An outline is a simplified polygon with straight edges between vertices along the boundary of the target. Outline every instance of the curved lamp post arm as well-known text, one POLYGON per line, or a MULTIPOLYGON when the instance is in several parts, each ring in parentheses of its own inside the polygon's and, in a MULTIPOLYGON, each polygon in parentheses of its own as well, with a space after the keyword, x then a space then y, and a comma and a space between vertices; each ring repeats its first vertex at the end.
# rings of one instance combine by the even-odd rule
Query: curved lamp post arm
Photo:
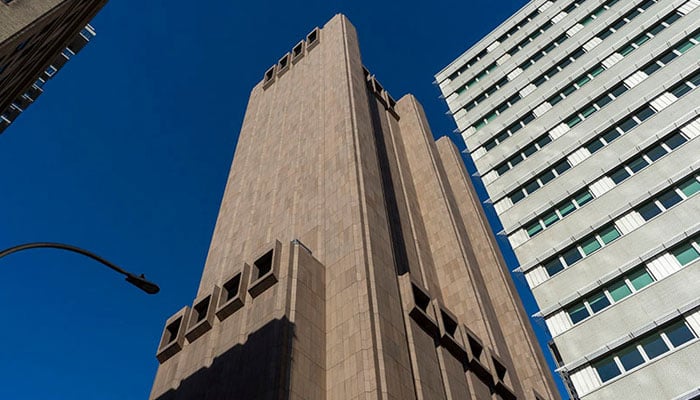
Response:
POLYGON ((70 251, 76 253, 86 256, 98 262, 123 275, 126 276, 126 281, 137 287, 145 292, 149 294, 154 294, 159 292, 159 288, 156 284, 145 279, 143 273, 139 276, 127 271, 99 256, 84 249, 78 247, 60 243, 44 242, 36 242, 34 243, 29 243, 16 246, 0 251, 0 258, 19 251, 36 248, 52 248, 70 251))

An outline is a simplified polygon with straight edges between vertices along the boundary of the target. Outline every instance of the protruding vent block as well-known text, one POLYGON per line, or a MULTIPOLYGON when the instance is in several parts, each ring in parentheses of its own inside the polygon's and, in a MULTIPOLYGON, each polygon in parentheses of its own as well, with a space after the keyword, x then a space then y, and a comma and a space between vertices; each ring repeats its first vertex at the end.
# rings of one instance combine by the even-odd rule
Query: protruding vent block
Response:
POLYGON ((431 298, 427 291, 420 285, 412 280, 409 274, 405 274, 400 277, 400 284, 401 296, 404 304, 404 308, 411 318, 425 331, 431 336, 435 336, 439 334, 439 329, 436 315, 431 298))
POLYGON ((246 299, 246 293, 248 279, 250 272, 250 268, 248 264, 244 264, 243 270, 236 273, 224 282, 220 291, 218 304, 218 308, 216 312, 218 319, 222 321, 244 306, 246 299))
POLYGON ((278 278, 281 246, 280 242, 276 241, 273 245, 268 246, 266 250, 258 255, 252 265, 251 270, 251 284, 248 290, 252 297, 256 297, 277 282, 278 278))
POLYGON ((277 65, 274 65, 267 70, 264 75, 263 83, 263 87, 266 88, 270 86, 274 81, 275 79, 277 65))
POLYGON ((218 286, 214 286, 212 292, 195 300, 191 309, 187 332, 185 336, 190 343, 194 341, 212 328, 214 321, 214 317, 220 290, 218 286))
POLYGON ((305 46, 305 41, 301 40, 298 44, 293 47, 292 52, 292 63, 295 63, 304 56, 305 46))
POLYGON ((468 367, 481 380, 489 386, 493 385, 493 375, 491 371, 489 353, 481 341, 470 329, 465 326, 463 326, 466 335, 467 343, 467 350, 469 358, 468 367))
POLYGON ((493 367, 493 379, 495 383, 495 390, 502 399, 515 400, 516 396, 512 387, 511 379, 505 361, 495 354, 491 352, 491 359, 493 367))
POLYGON ((466 366, 469 360, 468 353, 466 347, 465 336, 462 329, 461 329, 457 319, 454 315, 443 307, 439 307, 439 317, 438 319, 440 331, 440 344, 444 347, 458 360, 466 366))
POLYGON ((290 62, 290 53, 286 53, 278 62, 277 75, 280 76, 282 75, 289 70, 290 62))
POLYGON ((190 308, 186 306, 179 311, 167 320, 161 339, 156 356, 159 362, 163 363, 176 354, 182 349, 185 339, 185 332, 187 321, 189 320, 190 308))
POLYGON ((320 29, 317 27, 309 33, 306 38, 307 48, 308 52, 309 51, 313 48, 319 43, 320 39, 320 29))

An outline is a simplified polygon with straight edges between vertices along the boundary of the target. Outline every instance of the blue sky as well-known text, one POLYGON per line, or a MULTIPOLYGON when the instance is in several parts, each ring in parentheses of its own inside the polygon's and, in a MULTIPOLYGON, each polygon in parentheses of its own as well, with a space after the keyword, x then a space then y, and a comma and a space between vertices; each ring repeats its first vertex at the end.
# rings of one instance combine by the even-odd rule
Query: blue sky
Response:
MULTIPOLYGON (((313 28, 340 12, 347 14, 358 30, 364 62, 396 99, 411 91, 423 104, 436 137, 452 134, 453 126, 432 76, 518 9, 525 1, 472 2, 434 1, 395 2, 323 0, 291 2, 261 0, 253 2, 217 1, 206 3, 177 0, 154 0, 147 2, 111 1, 92 22, 99 35, 46 86, 44 95, 0 136, 0 248, 32 241, 59 241, 84 247, 133 272, 144 273, 162 287, 161 293, 151 297, 124 283, 122 277, 88 259, 56 250, 33 250, 1 259, 0 303, 6 304, 0 338, 0 399, 28 399, 146 399, 157 367, 155 351, 165 319, 194 298, 250 90, 261 79, 263 72, 313 28)), ((531 296, 526 298, 526 306, 533 311, 531 296)))

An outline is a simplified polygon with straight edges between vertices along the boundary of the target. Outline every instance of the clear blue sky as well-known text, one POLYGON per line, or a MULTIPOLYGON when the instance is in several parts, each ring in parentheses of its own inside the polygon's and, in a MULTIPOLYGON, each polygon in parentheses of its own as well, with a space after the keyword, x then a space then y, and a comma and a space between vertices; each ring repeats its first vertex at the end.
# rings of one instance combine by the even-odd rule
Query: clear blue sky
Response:
MULTIPOLYGON (((33 250, 1 259, 0 303, 5 304, 0 339, 0 399, 102 400, 147 398, 157 365, 154 353, 165 319, 194 298, 249 93, 265 70, 315 26, 321 26, 337 12, 346 13, 358 30, 364 63, 396 98, 412 91, 423 104, 436 136, 452 135, 453 126, 432 76, 523 5, 525 1, 501 0, 497 2, 312 0, 301 2, 259 0, 250 2, 218 1, 207 3, 177 0, 154 0, 146 2, 111 1, 92 22, 99 35, 45 87, 45 93, 0 138, 0 248, 31 241, 59 241, 84 247, 134 272, 143 273, 163 287, 161 293, 151 297, 124 283, 119 275, 83 257, 55 250, 33 250)), ((528 297, 526 304, 531 313, 534 303, 528 297)))

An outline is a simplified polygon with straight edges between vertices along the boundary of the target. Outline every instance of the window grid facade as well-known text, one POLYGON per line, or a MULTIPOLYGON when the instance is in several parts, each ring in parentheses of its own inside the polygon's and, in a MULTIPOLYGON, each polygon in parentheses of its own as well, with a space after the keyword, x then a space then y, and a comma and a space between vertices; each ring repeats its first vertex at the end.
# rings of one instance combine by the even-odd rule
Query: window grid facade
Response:
MULTIPOLYGON (((550 79, 586 53, 591 49, 588 44, 578 48, 544 73, 531 82, 536 87, 538 87, 550 79)), ((645 10, 655 4, 656 0, 647 0, 621 18, 599 33, 596 37, 602 40, 601 36, 606 37, 615 32, 645 10)), ((548 44, 540 51, 517 67, 520 72, 524 71, 562 44, 569 38, 573 36, 575 32, 571 34, 567 32, 559 36, 548 44)), ((484 117, 473 126, 477 131, 506 110, 509 106, 500 110, 496 108, 486 113, 484 117), (483 124, 482 121, 488 121, 483 124)), ((581 81, 577 87, 572 86, 565 89, 565 92, 578 89, 586 83, 585 77, 580 77, 581 81)), ((598 9, 607 10, 620 0, 610 0, 598 9)), ((599 74, 604 69, 596 68, 599 74)), ((581 22, 589 18, 587 17, 578 22, 583 25, 581 22)), ((500 86, 504 86, 509 79, 500 86)), ((465 93, 458 90, 459 94, 465 93)), ((552 101, 560 101, 553 98, 552 101)), ((600 11, 596 11, 600 15, 600 11)))
MULTIPOLYGON (((603 143, 608 144, 638 126, 658 112, 649 102, 631 114, 618 121, 613 127, 606 130, 595 138, 584 147, 592 154, 602 148, 603 143)), ((538 175, 507 195, 511 202, 515 204, 532 194, 571 168, 572 164, 567 158, 558 162, 553 166, 538 175)), ((666 92, 673 94, 677 99, 694 89, 700 84, 700 70, 688 78, 685 78, 666 92)), ((678 134, 669 145, 674 145, 673 149, 687 140, 682 134, 678 134)), ((624 172, 620 172, 619 176, 611 177, 616 184, 625 179, 624 172)), ((633 166, 628 169, 632 171, 628 176, 632 175, 637 167, 633 166)), ((636 165, 643 162, 638 161, 636 165)))
MULTIPOLYGON (((613 54, 618 54, 624 58, 642 45, 675 22, 683 16, 679 11, 673 11, 667 15, 664 19, 631 40, 624 45, 620 46, 613 54)), ((595 66, 577 78, 571 83, 549 98, 546 102, 553 106, 580 89, 585 85, 594 79, 607 69, 604 61, 595 66)), ((486 151, 490 151, 525 126, 534 120, 534 116, 531 111, 511 125, 502 130, 489 140, 485 141, 482 145, 486 151)), ((587 52, 583 46, 570 54, 563 62, 565 67, 571 64, 587 52)), ((557 72, 564 69, 559 67, 559 63, 556 70, 557 72)), ((555 69, 549 70, 554 74, 555 69)))
MULTIPOLYGON (((619 356, 618 375, 604 382, 592 365, 652 330, 683 314, 694 333, 700 332, 700 287, 696 283, 700 250, 694 241, 700 229, 698 163, 700 127, 697 49, 700 38, 700 0, 640 0, 616 3, 609 12, 598 9, 607 2, 600 0, 570 15, 548 12, 537 21, 551 20, 556 26, 534 40, 528 49, 514 57, 494 55, 483 66, 497 59, 498 67, 484 80, 460 96, 455 91, 471 77, 454 82, 447 81, 450 66, 435 76, 476 168, 475 180, 480 178, 520 265, 514 272, 523 274, 542 312, 535 317, 542 317, 553 338, 550 347, 572 398, 587 400, 654 398, 680 398, 698 387, 700 345, 689 342, 657 356, 652 353, 641 356, 654 360, 635 367, 633 360, 619 356), (575 39, 560 44, 566 26, 575 39), (681 366, 669 374, 669 361, 681 366)), ((533 0, 509 21, 517 21, 545 1, 533 0)), ((511 27, 509 23, 479 43, 490 43, 511 27)), ((480 45, 464 54, 467 59, 481 50, 480 45)))
MULTIPOLYGON (((604 247, 625 234, 620 228, 616 226, 616 220, 600 229, 594 234, 577 241, 541 264, 549 277, 551 277, 565 269, 570 267, 604 247)), ((667 211, 672 207, 694 195, 700 188, 700 182, 698 182, 698 175, 693 175, 676 186, 672 187, 632 210, 641 216, 643 221, 640 225, 667 211), (652 206, 655 207, 653 211, 649 211, 652 206)))

